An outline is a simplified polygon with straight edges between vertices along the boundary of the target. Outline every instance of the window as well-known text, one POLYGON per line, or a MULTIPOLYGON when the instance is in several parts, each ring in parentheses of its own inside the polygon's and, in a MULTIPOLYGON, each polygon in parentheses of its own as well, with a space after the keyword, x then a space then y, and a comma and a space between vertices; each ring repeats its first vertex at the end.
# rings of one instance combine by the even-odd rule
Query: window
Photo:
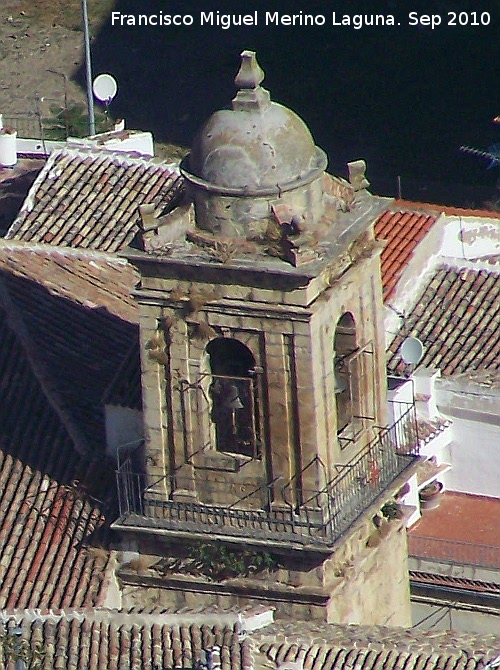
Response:
POLYGON ((239 454, 255 458, 260 456, 260 447, 259 410, 255 364, 255 360, 250 350, 238 340, 231 338, 217 338, 209 343, 206 350, 209 355, 211 380, 208 392, 211 404, 210 418, 215 429, 215 443, 218 451, 239 454))

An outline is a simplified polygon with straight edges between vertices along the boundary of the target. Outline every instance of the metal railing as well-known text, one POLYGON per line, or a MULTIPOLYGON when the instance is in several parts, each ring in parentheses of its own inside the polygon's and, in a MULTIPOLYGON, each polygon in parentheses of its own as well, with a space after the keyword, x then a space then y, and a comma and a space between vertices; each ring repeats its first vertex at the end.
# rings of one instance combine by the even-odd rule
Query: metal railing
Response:
POLYGON ((382 430, 378 436, 350 462, 346 465, 341 473, 327 485, 326 489, 330 492, 332 503, 330 524, 336 537, 340 536, 360 515, 404 470, 418 453, 418 443, 414 405, 409 405, 406 409, 400 410, 399 417, 388 429, 382 430))
POLYGON ((330 547, 399 475, 405 470, 418 454, 417 424, 414 405, 406 405, 395 414, 398 418, 390 427, 383 429, 350 462, 338 466, 340 472, 321 489, 313 491, 298 485, 302 478, 284 482, 281 478, 256 487, 255 480, 218 482, 207 479, 203 481, 203 503, 194 497, 189 501, 189 492, 198 491, 200 480, 169 475, 153 481, 144 474, 132 472, 130 462, 126 461, 117 472, 120 518, 115 525, 122 527, 139 525, 143 527, 151 526, 159 530, 207 533, 223 537, 243 536, 271 542, 291 542, 318 547, 330 547), (181 490, 186 493, 180 501, 172 494, 181 490))
POLYGON ((411 557, 432 561, 456 565, 465 565, 488 568, 500 568, 500 547, 438 538, 414 535, 410 533, 408 537, 409 553, 411 557))

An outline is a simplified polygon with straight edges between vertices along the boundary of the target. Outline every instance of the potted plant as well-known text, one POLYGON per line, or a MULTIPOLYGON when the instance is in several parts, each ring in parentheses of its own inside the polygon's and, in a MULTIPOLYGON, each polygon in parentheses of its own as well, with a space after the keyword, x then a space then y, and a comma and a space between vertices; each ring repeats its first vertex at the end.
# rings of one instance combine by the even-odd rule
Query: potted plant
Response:
POLYGON ((436 480, 434 480, 421 489, 419 493, 420 505, 421 509, 432 509, 438 507, 443 487, 443 483, 436 480))

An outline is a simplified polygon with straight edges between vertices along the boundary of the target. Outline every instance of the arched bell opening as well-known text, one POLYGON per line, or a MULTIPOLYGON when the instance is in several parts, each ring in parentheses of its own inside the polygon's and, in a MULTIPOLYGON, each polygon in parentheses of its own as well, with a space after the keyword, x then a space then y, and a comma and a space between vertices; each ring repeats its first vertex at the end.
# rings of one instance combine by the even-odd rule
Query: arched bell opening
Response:
POLYGON ((213 429, 215 445, 217 451, 260 459, 261 447, 260 414, 255 359, 249 348, 237 339, 220 337, 211 341, 205 348, 209 358, 210 378, 208 393, 210 401, 210 418, 213 429))
POLYGON ((334 365, 337 433, 340 439, 340 447, 346 446, 346 441, 341 439, 351 433, 355 414, 356 399, 358 392, 356 360, 353 356, 357 350, 356 324, 353 316, 350 312, 346 312, 340 318, 337 324, 334 340, 334 365))

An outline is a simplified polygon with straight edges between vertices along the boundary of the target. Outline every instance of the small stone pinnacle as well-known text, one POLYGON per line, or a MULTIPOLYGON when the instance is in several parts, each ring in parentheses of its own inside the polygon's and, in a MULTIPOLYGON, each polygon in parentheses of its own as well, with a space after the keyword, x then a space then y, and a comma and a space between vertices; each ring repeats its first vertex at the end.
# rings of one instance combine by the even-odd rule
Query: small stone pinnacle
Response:
POLYGON ((246 50, 240 54, 242 59, 240 68, 234 80, 236 85, 240 89, 255 89, 260 85, 264 78, 264 73, 257 61, 255 52, 246 50))

